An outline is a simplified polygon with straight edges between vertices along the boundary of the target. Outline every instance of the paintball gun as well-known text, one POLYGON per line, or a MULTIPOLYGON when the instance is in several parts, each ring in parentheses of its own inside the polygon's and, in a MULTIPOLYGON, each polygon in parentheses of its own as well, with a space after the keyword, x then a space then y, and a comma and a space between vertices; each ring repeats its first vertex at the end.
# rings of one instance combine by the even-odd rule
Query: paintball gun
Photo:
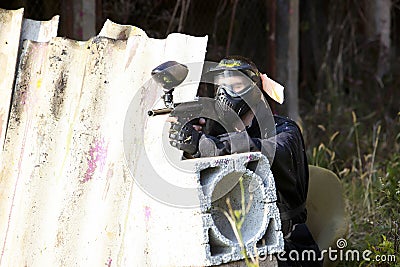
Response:
MULTIPOLYGON (((208 98, 201 98, 194 101, 179 103, 174 103, 173 96, 174 89, 182 83, 187 76, 189 71, 187 66, 175 61, 168 61, 163 63, 152 70, 151 75, 156 82, 162 86, 164 94, 162 96, 165 107, 158 109, 153 109, 148 111, 148 116, 154 116, 171 113, 171 116, 178 117, 178 120, 184 124, 195 118, 199 120, 199 115, 206 113, 208 118, 219 118, 215 111, 214 102, 208 98)), ((207 119, 206 123, 203 127, 203 132, 209 134, 216 134, 223 132, 224 128, 217 122, 211 119, 207 119)))
POLYGON ((153 69, 151 74, 153 78, 156 82, 162 86, 164 93, 162 97, 164 102, 165 108, 149 110, 148 113, 149 116, 154 116, 158 115, 171 113, 171 116, 177 116, 179 120, 183 122, 187 122, 193 118, 198 118, 198 116, 205 107, 206 105, 201 101, 194 101, 179 103, 174 103, 173 98, 173 93, 174 89, 182 83, 185 79, 189 71, 186 65, 184 65, 175 61, 167 61, 153 69))
POLYGON ((152 70, 151 74, 154 80, 163 87, 164 93, 162 97, 166 108, 155 109, 148 111, 148 116, 153 116, 170 113, 176 106, 173 101, 173 93, 174 89, 184 81, 187 76, 188 72, 188 67, 175 61, 168 61, 163 63, 152 70))

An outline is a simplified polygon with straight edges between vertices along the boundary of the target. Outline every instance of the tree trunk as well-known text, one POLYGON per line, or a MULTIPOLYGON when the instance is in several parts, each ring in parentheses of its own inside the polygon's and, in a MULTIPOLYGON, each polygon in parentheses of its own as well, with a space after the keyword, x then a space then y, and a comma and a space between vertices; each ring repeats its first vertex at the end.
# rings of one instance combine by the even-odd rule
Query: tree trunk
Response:
POLYGON ((72 38, 83 40, 86 40, 96 35, 96 0, 72 0, 73 6, 73 34, 72 38))
POLYGON ((298 99, 298 81, 299 59, 299 0, 277 0, 277 15, 276 32, 277 46, 276 44, 277 52, 277 81, 285 86, 285 98, 284 111, 289 117, 297 122, 300 122, 298 99))
POLYGON ((376 76, 378 80, 381 84, 382 77, 387 73, 390 67, 390 53, 391 41, 390 37, 391 23, 391 0, 375 0, 371 1, 366 1, 367 27, 367 33, 370 40, 379 40, 379 52, 377 62, 376 72, 376 76))

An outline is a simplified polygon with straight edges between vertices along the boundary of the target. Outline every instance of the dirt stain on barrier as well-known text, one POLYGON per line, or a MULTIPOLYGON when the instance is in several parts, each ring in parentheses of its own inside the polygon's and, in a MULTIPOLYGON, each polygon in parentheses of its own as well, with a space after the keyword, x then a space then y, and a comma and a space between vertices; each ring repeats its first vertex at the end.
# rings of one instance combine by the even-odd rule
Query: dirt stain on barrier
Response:
POLYGON ((63 104, 65 95, 65 90, 67 86, 67 84, 68 76, 66 72, 62 71, 59 76, 55 82, 54 87, 55 88, 53 96, 51 100, 51 105, 50 107, 52 115, 57 119, 59 119, 63 104))

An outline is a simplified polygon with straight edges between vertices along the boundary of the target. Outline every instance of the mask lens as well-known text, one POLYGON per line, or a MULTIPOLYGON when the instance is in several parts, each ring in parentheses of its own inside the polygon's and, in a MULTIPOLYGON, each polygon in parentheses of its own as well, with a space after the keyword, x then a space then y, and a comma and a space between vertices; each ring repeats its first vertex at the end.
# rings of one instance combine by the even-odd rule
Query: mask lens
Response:
POLYGON ((252 82, 245 76, 239 72, 237 71, 234 72, 230 71, 224 71, 216 76, 214 82, 218 85, 223 87, 229 95, 234 96, 240 96, 244 94, 250 90, 252 86, 251 85, 252 82))

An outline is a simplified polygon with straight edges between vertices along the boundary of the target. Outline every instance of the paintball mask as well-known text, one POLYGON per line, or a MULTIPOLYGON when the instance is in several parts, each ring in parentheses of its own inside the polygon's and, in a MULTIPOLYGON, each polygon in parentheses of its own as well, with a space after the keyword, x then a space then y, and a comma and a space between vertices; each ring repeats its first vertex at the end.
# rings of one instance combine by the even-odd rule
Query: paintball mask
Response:
POLYGON ((215 95, 216 105, 216 111, 225 112, 229 109, 233 109, 239 116, 241 116, 250 110, 250 106, 257 103, 261 97, 261 91, 257 88, 261 82, 257 68, 246 61, 245 59, 228 58, 220 61, 220 63, 214 68, 209 71, 214 74, 214 83, 218 85, 215 95))

